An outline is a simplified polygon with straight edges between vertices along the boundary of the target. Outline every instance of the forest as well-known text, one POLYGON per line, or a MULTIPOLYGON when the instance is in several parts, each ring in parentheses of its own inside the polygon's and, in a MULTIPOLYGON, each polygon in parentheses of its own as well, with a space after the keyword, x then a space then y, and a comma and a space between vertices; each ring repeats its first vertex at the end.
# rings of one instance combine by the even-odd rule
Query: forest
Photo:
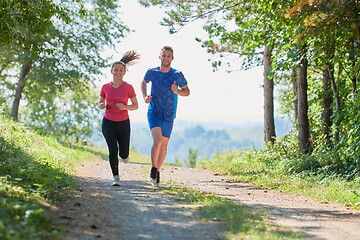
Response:
MULTIPOLYGON (((203 29, 208 37, 195 39, 208 53, 214 70, 242 71, 258 66, 263 67, 264 125, 242 130, 240 125, 232 129, 209 129, 200 125, 194 125, 176 132, 169 148, 175 163, 210 170, 213 176, 226 175, 232 178, 231 182, 220 180, 224 184, 249 183, 264 193, 274 190, 303 197, 310 197, 322 204, 334 203, 353 209, 360 209, 360 105, 359 90, 360 68, 360 0, 351 0, 137 0, 144 8, 155 7, 162 9, 165 16, 161 23, 171 33, 179 32, 187 25, 198 20, 204 21, 203 29), (280 113, 291 126, 285 134, 275 122, 275 101, 279 104, 280 113), (227 55, 240 61, 227 62, 227 55)), ((109 68, 110 59, 103 56, 104 49, 112 49, 132 31, 123 21, 120 11, 122 0, 0 0, 0 239, 60 239, 60 229, 53 225, 45 210, 66 194, 74 197, 74 191, 83 192, 75 180, 75 168, 86 163, 107 160, 108 156, 106 150, 94 147, 90 140, 97 133, 102 117, 97 107, 99 90, 96 85, 102 69, 109 68)), ((133 132, 134 140, 131 156, 150 165, 149 157, 135 152, 149 149, 150 133, 141 129, 133 132)), ((339 225, 340 216, 356 223, 357 213, 342 214, 335 208, 325 206, 331 214, 316 210, 320 218, 314 218, 315 223, 303 231, 322 231, 317 225, 326 214, 339 225)), ((129 195, 144 206, 142 199, 149 199, 148 190, 144 196, 135 197, 131 180, 129 190, 117 191, 120 195, 129 195)), ((305 214, 306 221, 312 217, 305 208, 297 212, 290 206, 291 220, 305 214)), ((232 205, 228 209, 231 216, 244 217, 244 212, 234 214, 232 205)), ((182 210, 201 210, 197 202, 194 208, 187 205, 182 210)), ((258 219, 248 219, 243 228, 249 229, 247 223, 259 223, 258 219)), ((189 194, 181 189, 181 197, 192 197, 199 194, 189 194)), ((91 200, 98 195, 109 195, 90 192, 91 200)), ((223 205, 224 201, 216 200, 216 207, 223 205)), ((79 206, 77 202, 69 207, 73 209, 79 206)), ((269 225, 263 225, 264 231, 269 231, 269 225)), ((263 198, 256 206, 264 206, 263 198)), ((183 168, 189 172, 200 169, 183 168)), ((221 219, 213 217, 207 223, 221 219)), ((233 226, 242 226, 238 221, 233 226)), ((287 208, 281 204, 278 209, 287 208)), ((70 220, 65 216, 61 221, 70 220)), ((145 185, 143 181, 134 181, 145 185)))
MULTIPOLYGON (((263 151, 282 151, 281 160, 295 162, 302 167, 292 168, 300 172, 310 170, 344 175, 351 179, 358 177, 360 166, 359 84, 360 64, 359 58, 360 24, 359 17, 360 3, 356 0, 270 0, 260 1, 256 0, 242 1, 236 0, 176 1, 140 0, 143 7, 156 6, 162 8, 167 15, 162 23, 172 33, 180 31, 183 26, 199 19, 207 19, 203 29, 208 33, 208 39, 197 39, 212 57, 214 69, 227 66, 232 70, 248 69, 255 66, 264 66, 264 142, 266 146, 263 151), (274 90, 280 92, 281 113, 293 121, 293 131, 284 137, 277 137, 274 120, 274 90), (235 55, 241 59, 242 66, 227 64, 222 56, 235 55)), ((121 20, 118 10, 120 6, 119 1, 91 1, 85 0, 47 1, 3 0, 0 6, 1 16, 0 59, 0 101, 2 114, 10 116, 14 121, 20 121, 39 132, 52 135, 65 142, 78 142, 91 136, 98 123, 97 96, 95 89, 96 76, 100 74, 100 69, 106 67, 109 62, 100 55, 105 46, 111 48, 131 31, 121 20)))

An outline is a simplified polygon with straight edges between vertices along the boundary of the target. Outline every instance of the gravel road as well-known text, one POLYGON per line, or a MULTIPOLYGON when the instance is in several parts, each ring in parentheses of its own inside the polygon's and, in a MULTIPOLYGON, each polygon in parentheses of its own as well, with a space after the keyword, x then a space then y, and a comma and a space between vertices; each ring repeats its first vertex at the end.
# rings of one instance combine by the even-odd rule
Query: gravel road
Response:
MULTIPOLYGON (((111 187, 111 174, 109 165, 107 161, 91 162, 77 169, 77 176, 81 182, 81 189, 74 192, 70 198, 64 199, 50 211, 53 218, 54 225, 64 229, 62 239, 104 239, 108 240, 119 239, 131 240, 136 239, 188 239, 217 239, 222 236, 223 227, 221 222, 204 222, 196 220, 196 211, 177 202, 174 196, 161 193, 156 191, 145 181, 148 176, 149 165, 133 163, 126 164, 120 163, 120 173, 121 187, 111 187)), ((173 167, 163 167, 161 171, 162 180, 181 183, 191 188, 216 194, 220 196, 239 201, 243 204, 254 208, 266 210, 268 216, 278 225, 287 227, 311 239, 355 240, 360 239, 360 211, 333 204, 324 204, 306 197, 296 196, 290 196, 279 192, 255 188, 249 184, 229 182, 227 176, 222 176, 208 170, 173 167)))

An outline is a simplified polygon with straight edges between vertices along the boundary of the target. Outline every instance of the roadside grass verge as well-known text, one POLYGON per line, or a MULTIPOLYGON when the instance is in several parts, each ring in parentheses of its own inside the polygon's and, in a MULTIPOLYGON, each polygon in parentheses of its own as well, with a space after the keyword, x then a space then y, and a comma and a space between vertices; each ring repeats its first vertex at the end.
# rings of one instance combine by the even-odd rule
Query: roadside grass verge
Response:
POLYGON ((266 239, 270 240, 274 239, 301 239, 301 236, 297 233, 292 232, 287 229, 273 225, 269 219, 267 219, 262 211, 253 209, 210 193, 206 193, 199 191, 190 189, 170 183, 169 187, 162 187, 154 190, 168 194, 175 195, 177 200, 182 204, 198 206, 196 216, 198 220, 207 222, 211 221, 222 222, 225 231, 224 236, 220 239, 266 239))
POLYGON ((318 169, 312 166, 315 162, 308 159, 295 159, 287 158, 279 152, 274 152, 263 150, 253 150, 249 151, 233 151, 214 154, 212 158, 199 161, 196 166, 212 170, 225 175, 233 176, 233 181, 241 181, 248 182, 258 187, 277 190, 291 194, 297 194, 311 197, 325 203, 336 203, 356 209, 360 209, 360 176, 350 179, 343 175, 323 172, 323 169, 318 169), (304 171, 294 171, 295 168, 304 168, 309 169, 304 171))
POLYGON ((91 160, 101 159, 101 155, 96 149, 89 146, 78 146, 74 147, 66 146, 60 143, 54 137, 42 136, 31 131, 23 125, 12 121, 0 114, 0 239, 6 240, 39 239, 58 239, 60 236, 60 230, 52 227, 51 220, 44 209, 48 207, 69 189, 74 189, 78 187, 77 183, 72 175, 74 168, 88 159, 91 160))

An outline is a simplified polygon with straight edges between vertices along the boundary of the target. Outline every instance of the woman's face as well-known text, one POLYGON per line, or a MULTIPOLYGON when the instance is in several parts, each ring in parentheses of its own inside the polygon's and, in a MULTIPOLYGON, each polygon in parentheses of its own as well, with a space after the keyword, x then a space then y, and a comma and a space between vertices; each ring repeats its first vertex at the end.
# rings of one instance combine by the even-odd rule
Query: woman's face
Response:
POLYGON ((122 79, 126 72, 126 69, 124 65, 120 64, 115 64, 112 69, 111 72, 115 78, 119 78, 122 79))

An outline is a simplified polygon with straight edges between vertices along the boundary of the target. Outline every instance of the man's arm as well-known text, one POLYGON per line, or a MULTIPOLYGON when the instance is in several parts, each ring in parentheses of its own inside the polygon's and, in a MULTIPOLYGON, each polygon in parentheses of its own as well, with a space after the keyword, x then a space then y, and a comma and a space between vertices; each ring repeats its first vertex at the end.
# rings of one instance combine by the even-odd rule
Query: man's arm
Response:
POLYGON ((178 87, 176 84, 176 82, 174 82, 171 87, 171 90, 175 93, 181 96, 188 96, 190 93, 190 91, 187 85, 184 86, 179 88, 178 87))
POLYGON ((147 84, 145 80, 144 79, 141 83, 141 90, 145 103, 150 103, 151 99, 152 96, 147 95, 147 84))

